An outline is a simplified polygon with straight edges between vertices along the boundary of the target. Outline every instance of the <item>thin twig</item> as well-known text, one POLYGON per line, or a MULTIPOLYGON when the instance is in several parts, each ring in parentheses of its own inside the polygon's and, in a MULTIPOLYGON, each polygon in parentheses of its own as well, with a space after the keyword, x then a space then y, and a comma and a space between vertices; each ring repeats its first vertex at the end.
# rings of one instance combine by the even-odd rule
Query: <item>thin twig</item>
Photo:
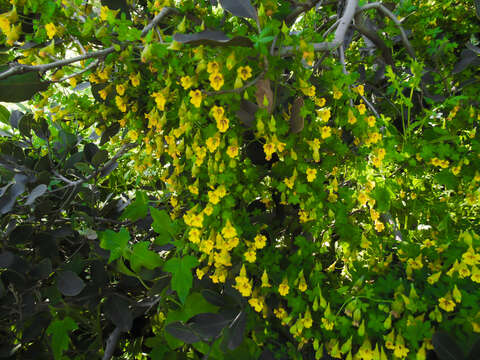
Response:
POLYGON ((82 179, 75 181, 71 181, 67 179, 61 179, 65 181, 69 184, 51 191, 52 192, 60 191, 70 187, 74 187, 75 188, 83 183, 87 182, 96 176, 109 167, 117 160, 129 150, 139 145, 135 143, 130 143, 122 146, 122 147, 110 160, 106 162, 104 166, 95 170, 92 174, 82 179))
POLYGON ((379 120, 380 116, 379 113, 378 113, 373 105, 373 104, 370 103, 365 96, 361 95, 360 96, 362 99, 367 105, 375 115, 377 119, 378 118, 379 120))
POLYGON ((99 61, 97 58, 96 61, 93 62, 83 69, 77 72, 65 76, 58 80, 53 80, 52 83, 59 83, 82 74, 94 68, 99 65, 99 61))
POLYGON ((170 14, 175 13, 179 13, 179 12, 176 8, 168 7, 163 7, 159 14, 156 15, 149 24, 145 26, 141 33, 141 37, 145 37, 151 29, 155 27, 163 18, 170 14))

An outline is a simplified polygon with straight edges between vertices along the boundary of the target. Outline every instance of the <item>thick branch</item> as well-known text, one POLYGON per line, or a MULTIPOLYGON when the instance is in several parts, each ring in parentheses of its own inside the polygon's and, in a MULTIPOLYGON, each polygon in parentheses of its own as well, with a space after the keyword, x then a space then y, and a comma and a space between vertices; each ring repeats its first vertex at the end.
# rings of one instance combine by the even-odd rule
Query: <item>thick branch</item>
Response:
POLYGON ((112 333, 110 335, 107 340, 106 347, 102 360, 110 360, 113 356, 113 354, 116 348, 122 331, 119 327, 116 327, 112 333))
MULTIPOLYGON (((0 74, 0 80, 7 78, 14 75, 23 74, 29 72, 44 72, 54 68, 59 68, 73 63, 92 58, 103 58, 117 50, 112 46, 102 50, 87 53, 67 59, 55 61, 51 63, 33 66, 33 65, 16 64, 10 65, 10 68, 0 74)), ((166 16, 179 10, 174 8, 164 7, 162 10, 142 31, 141 36, 143 37, 162 20, 166 16)))

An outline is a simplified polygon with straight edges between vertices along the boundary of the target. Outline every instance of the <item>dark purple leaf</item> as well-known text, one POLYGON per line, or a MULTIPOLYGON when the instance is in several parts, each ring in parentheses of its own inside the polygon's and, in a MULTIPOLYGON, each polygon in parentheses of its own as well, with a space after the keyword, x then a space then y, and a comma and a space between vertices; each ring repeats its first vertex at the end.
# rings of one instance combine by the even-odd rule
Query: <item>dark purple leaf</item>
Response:
POLYGON ((173 40, 180 43, 194 45, 226 46, 236 46, 251 47, 252 43, 250 39, 246 37, 238 36, 230 39, 227 35, 220 31, 214 30, 205 30, 198 33, 187 34, 183 34, 177 33, 173 35, 173 40))
POLYGON ((71 271, 67 270, 62 272, 58 274, 57 281, 57 286, 59 290, 63 295, 68 296, 75 296, 81 293, 85 286, 84 281, 75 273, 71 271))
POLYGON ((230 321, 219 314, 209 313, 203 313, 194 316, 188 320, 188 324, 192 330, 200 336, 204 340, 209 340, 217 338, 220 334, 223 329, 228 325, 230 321))
POLYGON ((113 324, 120 328, 123 332, 127 332, 131 329, 133 322, 133 317, 127 301, 123 299, 116 295, 114 295, 107 299, 104 305, 104 309, 106 317, 111 320, 113 324))
POLYGON ((187 344, 191 344, 202 340, 200 338, 188 325, 186 325, 180 322, 174 322, 165 326, 165 329, 169 334, 178 339, 181 340, 187 344))
POLYGON ((220 0, 220 4, 225 10, 229 11, 232 15, 247 18, 257 19, 258 15, 256 10, 251 4, 250 0, 220 0))
POLYGON ((464 355, 461 348, 458 345, 447 333, 443 332, 438 332, 433 335, 432 342, 435 352, 439 360, 464 360, 464 355))

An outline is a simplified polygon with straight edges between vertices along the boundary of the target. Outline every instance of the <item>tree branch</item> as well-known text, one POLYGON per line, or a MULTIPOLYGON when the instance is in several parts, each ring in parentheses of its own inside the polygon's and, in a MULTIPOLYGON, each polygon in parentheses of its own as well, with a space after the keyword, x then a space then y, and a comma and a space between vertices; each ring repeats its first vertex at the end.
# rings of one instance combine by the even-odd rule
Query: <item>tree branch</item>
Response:
POLYGON ((370 9, 375 9, 382 13, 393 21, 398 28, 400 32, 401 39, 410 56, 415 59, 415 53, 413 48, 409 41, 407 36, 400 22, 395 15, 380 2, 376 2, 374 3, 370 3, 363 6, 357 9, 357 13, 369 10, 370 9))
MULTIPOLYGON (((325 42, 317 43, 313 44, 314 51, 318 52, 322 52, 334 50, 338 48, 343 42, 347 31, 352 22, 358 4, 358 0, 347 0, 344 12, 342 16, 338 21, 338 25, 336 29, 334 40, 331 42, 325 42)), ((293 55, 293 47, 291 46, 281 48, 279 54, 281 56, 289 56, 293 55)))
POLYGON ((170 14, 174 13, 178 14, 179 12, 176 8, 168 7, 163 7, 159 14, 156 15, 149 24, 145 26, 141 33, 141 37, 145 37, 151 29, 155 27, 163 18, 170 14))
POLYGON ((36 65, 30 65, 16 64, 10 65, 9 69, 1 73, 0 74, 0 80, 7 78, 10 76, 21 74, 29 72, 44 72, 51 69, 58 67, 62 67, 73 63, 91 58, 99 58, 104 57, 111 53, 115 52, 115 48, 112 46, 105 49, 94 52, 88 53, 74 57, 53 62, 48 64, 36 65))
POLYGON ((118 327, 116 327, 112 333, 110 335, 107 340, 105 351, 102 360, 110 360, 112 357, 115 350, 120 337, 122 330, 118 327))
MULTIPOLYGON (((44 72, 54 68, 59 68, 73 63, 91 58, 103 58, 117 50, 112 46, 105 49, 94 52, 87 53, 67 59, 59 60, 48 64, 36 65, 12 64, 9 69, 1 73, 0 74, 0 80, 7 78, 14 75, 23 74, 29 72, 44 72)), ((174 12, 178 12, 178 10, 174 8, 164 7, 161 11, 142 31, 141 36, 143 37, 166 16, 174 12)), ((78 75, 78 74, 70 76, 72 77, 78 75)), ((126 45, 123 43, 122 47, 126 45)))

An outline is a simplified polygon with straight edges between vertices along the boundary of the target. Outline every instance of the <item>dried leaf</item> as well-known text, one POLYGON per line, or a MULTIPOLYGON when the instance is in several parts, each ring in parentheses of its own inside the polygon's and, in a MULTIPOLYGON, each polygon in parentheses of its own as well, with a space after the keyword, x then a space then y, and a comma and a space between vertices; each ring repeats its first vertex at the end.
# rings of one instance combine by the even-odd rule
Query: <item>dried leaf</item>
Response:
POLYGON ((270 84, 270 80, 266 79, 262 79, 257 82, 257 86, 256 97, 258 106, 262 108, 267 108, 268 113, 272 113, 273 107, 273 93, 270 84))
POLYGON ((302 97, 297 97, 294 101, 290 118, 290 131, 293 133, 298 133, 302 131, 304 127, 304 119, 302 115, 301 117, 301 110, 304 104, 304 101, 302 97))

